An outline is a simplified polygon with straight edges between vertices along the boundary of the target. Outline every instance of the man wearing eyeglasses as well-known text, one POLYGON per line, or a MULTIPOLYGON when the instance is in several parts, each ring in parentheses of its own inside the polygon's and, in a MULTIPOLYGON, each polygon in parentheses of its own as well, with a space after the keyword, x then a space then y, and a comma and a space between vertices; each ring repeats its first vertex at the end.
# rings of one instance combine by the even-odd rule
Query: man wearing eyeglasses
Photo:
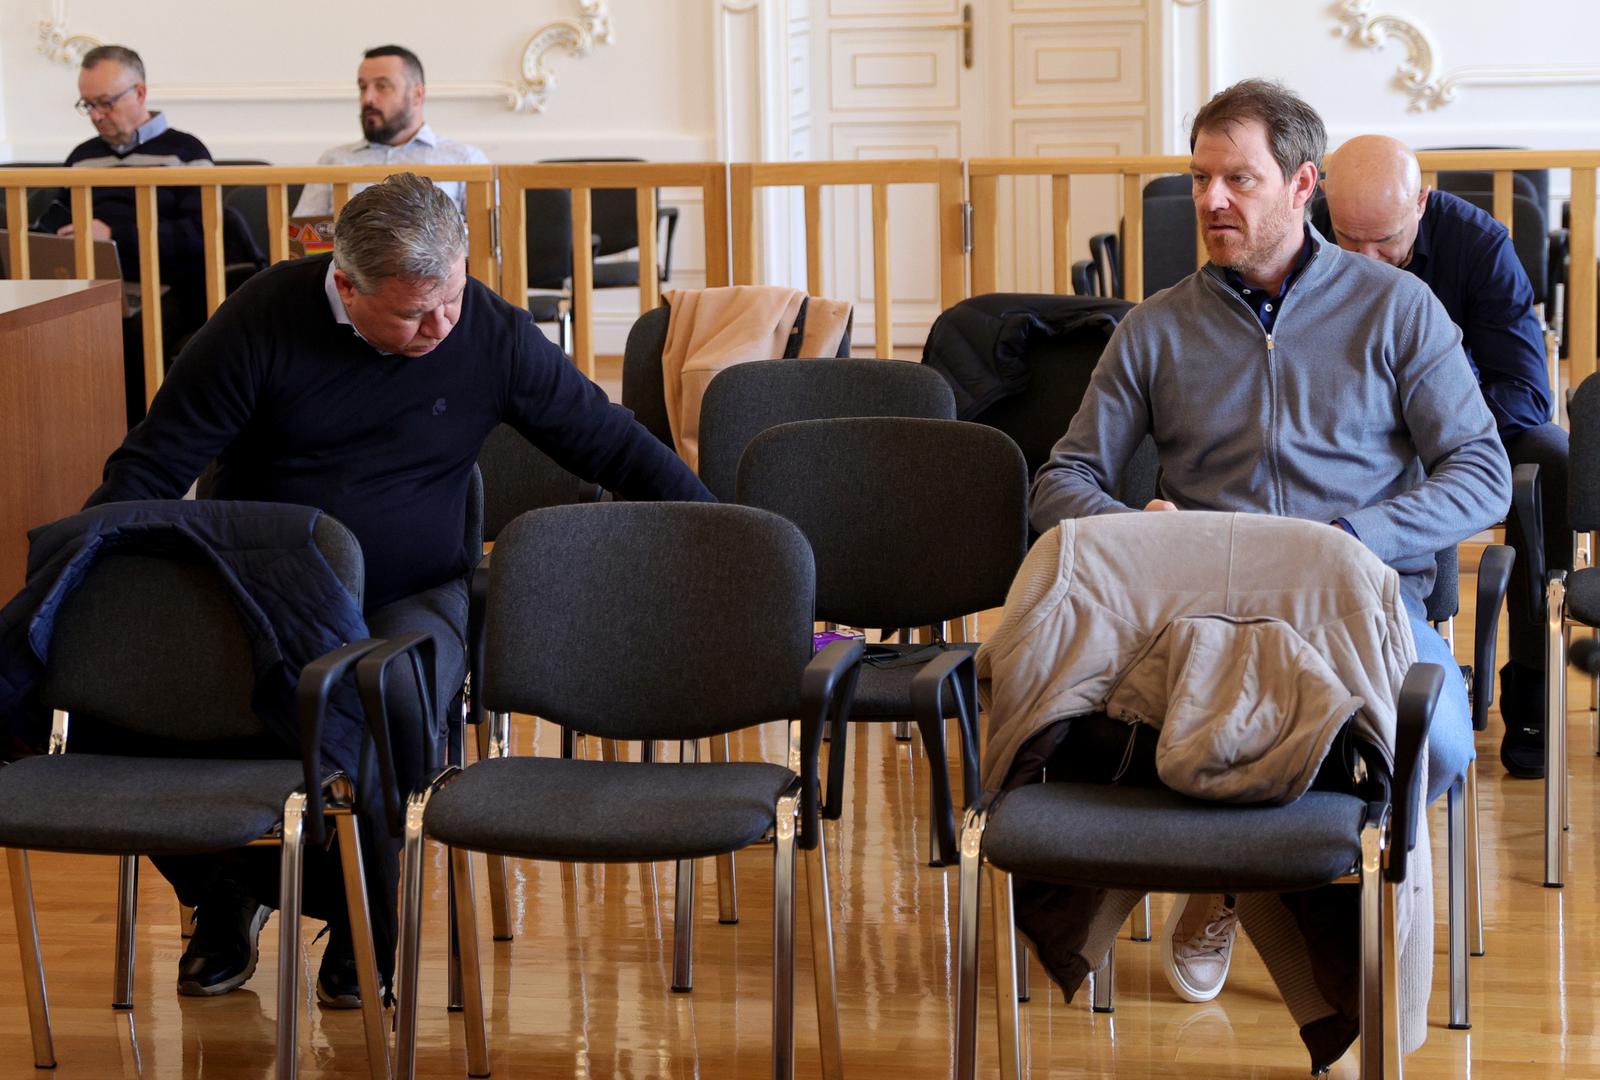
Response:
MULTIPOLYGON (((147 108, 144 65, 137 51, 118 45, 103 45, 85 53, 78 76, 78 111, 88 117, 98 134, 74 148, 64 162, 71 167, 208 166, 214 164, 206 146, 195 136, 169 127, 166 115, 147 108)), ((199 188, 159 187, 157 191, 158 242, 162 282, 172 290, 163 302, 163 328, 169 352, 205 320, 202 214, 199 188)), ((133 188, 97 188, 92 193, 94 239, 115 239, 125 282, 139 281, 139 246, 135 192, 133 188)), ((33 226, 33 230, 68 235, 74 232, 69 191, 63 188, 33 226)), ((130 424, 144 415, 143 368, 138 355, 125 356, 130 424)), ((125 334, 125 354, 140 338, 125 334)))

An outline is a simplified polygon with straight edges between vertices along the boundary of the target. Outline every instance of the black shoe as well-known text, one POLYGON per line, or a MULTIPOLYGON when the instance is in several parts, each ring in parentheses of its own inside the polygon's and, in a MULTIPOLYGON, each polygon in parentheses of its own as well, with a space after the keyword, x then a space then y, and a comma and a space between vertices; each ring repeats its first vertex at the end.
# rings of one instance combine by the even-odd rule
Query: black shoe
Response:
POLYGON ((319 970, 316 988, 317 999, 323 1007, 331 1009, 359 1009, 363 1003, 349 929, 330 929, 328 939, 319 970))
POLYGON ((252 976, 257 966, 259 934, 272 909, 225 886, 196 907, 194 933, 180 960, 177 987, 179 994, 190 996, 212 996, 235 990, 252 976))
POLYGON ((1508 663, 1500 669, 1501 691, 1501 712, 1507 728, 1500 749, 1501 761, 1508 774, 1515 778, 1540 779, 1544 777, 1545 753, 1545 678, 1542 670, 1515 663, 1508 663))

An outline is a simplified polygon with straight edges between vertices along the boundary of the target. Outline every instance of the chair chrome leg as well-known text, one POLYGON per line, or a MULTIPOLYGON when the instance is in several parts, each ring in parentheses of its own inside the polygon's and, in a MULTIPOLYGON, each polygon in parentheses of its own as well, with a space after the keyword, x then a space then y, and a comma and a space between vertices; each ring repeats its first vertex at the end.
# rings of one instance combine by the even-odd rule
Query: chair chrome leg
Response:
POLYGON ((843 1080, 842 1041, 838 1014, 836 961, 833 941, 829 879, 826 855, 825 831, 819 824, 817 846, 802 853, 805 865, 815 991, 818 1012, 819 1046, 824 1080, 843 1080))
POLYGON ((992 928, 996 977, 997 1039, 999 1045, 1000 1073, 1002 1080, 1020 1080, 1021 1061, 1020 1022, 1016 991, 1017 973, 1016 939, 1011 874, 990 867, 992 928))
POLYGON ((447 932, 447 1011, 460 1012, 464 1008, 458 926, 459 918, 458 910, 459 902, 454 875, 447 870, 446 876, 447 932))
POLYGON ((696 862, 692 859, 681 859, 676 862, 675 879, 675 904, 672 990, 677 993, 686 993, 692 991, 692 951, 695 871, 696 862))
POLYGON ((396 978, 397 1012, 395 1026, 395 1080, 414 1080, 416 1072, 416 1031, 418 1007, 417 992, 419 972, 425 853, 424 817, 431 790, 412 794, 407 805, 403 875, 400 900, 399 951, 396 978))
POLYGON ((775 839, 773 921, 773 1011, 772 1072, 773 1080, 792 1080, 794 1069, 794 974, 793 967, 794 945, 794 885, 796 854, 795 840, 798 794, 792 789, 778 799, 774 830, 775 839))
POLYGON ((1469 767, 1466 774, 1466 840, 1468 868, 1467 921, 1469 937, 1469 951, 1473 957, 1485 956, 1482 910, 1482 877, 1478 811, 1478 786, 1475 767, 1469 767))
POLYGON ((180 922, 180 937, 186 940, 192 938, 195 928, 195 909, 186 905, 179 904, 180 922))
POLYGON ((1384 1017, 1384 1036, 1382 1043, 1385 1077, 1389 1080, 1402 1080, 1401 1050, 1402 1032, 1400 1021, 1400 998, 1398 986, 1399 951, 1397 885, 1386 881, 1381 883, 1382 897, 1383 962, 1382 967, 1382 1006, 1384 1017))
POLYGON ((469 1077, 480 1078, 490 1076, 485 1019, 471 854, 466 850, 450 849, 449 861, 459 900, 457 928, 461 959, 465 1030, 469 1077))
POLYGON ((1015 944, 1016 956, 1016 972, 1017 1002, 1026 1003, 1031 1000, 1031 993, 1029 983, 1029 950, 1027 944, 1019 937, 1015 944))
POLYGON ((1360 896, 1360 944, 1361 954, 1359 988, 1360 1040, 1360 1080, 1379 1080, 1384 1074, 1385 1019, 1382 999, 1384 965, 1382 855, 1381 825, 1370 821, 1363 827, 1361 837, 1360 896))
POLYGON ((370 1072, 373 1080, 388 1080, 390 1072, 388 1035, 384 1020, 384 1012, 374 944, 358 824, 353 814, 340 814, 335 818, 350 928, 362 1001, 363 1022, 370 1072))
POLYGON ((1135 906, 1132 917, 1130 940, 1138 942, 1148 942, 1152 939, 1150 915, 1150 899, 1147 892, 1139 903, 1135 906))
POLYGON ((896 741, 905 742, 911 741, 912 737, 912 728, 910 720, 903 720, 894 722, 894 737, 896 741))
MULTIPOLYGON (((494 941, 509 941, 513 939, 511 904, 509 892, 508 861, 503 855, 487 854, 487 874, 493 937, 494 941)), ((503 713, 487 713, 483 722, 478 725, 477 736, 479 761, 506 756, 505 729, 509 723, 509 717, 503 713)))
POLYGON ((982 837, 987 815, 985 811, 969 809, 964 816, 960 848, 957 936, 957 991, 955 1080, 974 1080, 976 1072, 978 994, 978 952, 980 928, 982 837))
POLYGON ((1115 942, 1113 942, 1102 962, 1091 974, 1091 1005, 1093 1013, 1112 1013, 1115 1008, 1114 992, 1115 972, 1115 942))
POLYGON ((1467 906, 1468 883, 1466 870, 1467 856, 1466 827, 1467 810, 1464 778, 1458 778, 1447 793, 1448 847, 1448 925, 1449 1017, 1448 1026, 1453 1029, 1470 1029, 1467 960, 1468 919, 1467 906))
POLYGON ((1564 824, 1566 764, 1565 744, 1566 712, 1565 603, 1564 575, 1558 572, 1552 575, 1547 585, 1546 604, 1546 682, 1545 767, 1545 849, 1544 883, 1548 887, 1561 887, 1564 882, 1565 858, 1565 837, 1564 824))
POLYGON ((276 1057, 276 1075, 279 1080, 294 1080, 297 1072, 297 1052, 301 973, 301 929, 300 922, 303 858, 303 822, 307 797, 304 792, 295 792, 286 801, 282 826, 279 911, 280 925, 279 964, 277 996, 278 1014, 276 1057))
MULTIPOLYGON (((736 873, 736 853, 730 852, 716 857, 716 868, 719 899, 719 922, 728 926, 739 922, 736 873)), ((731 760, 730 737, 725 733, 720 739, 715 737, 710 740, 710 757, 713 762, 726 762, 731 760)))
POLYGON ((24 849, 7 848, 6 852, 13 910, 16 925, 25 994, 36 1069, 51 1069, 56 1068, 47 995, 27 853, 24 849))
POLYGON ((138 855, 126 855, 119 858, 118 908, 114 982, 112 1004, 114 1009, 133 1009, 138 871, 138 855))

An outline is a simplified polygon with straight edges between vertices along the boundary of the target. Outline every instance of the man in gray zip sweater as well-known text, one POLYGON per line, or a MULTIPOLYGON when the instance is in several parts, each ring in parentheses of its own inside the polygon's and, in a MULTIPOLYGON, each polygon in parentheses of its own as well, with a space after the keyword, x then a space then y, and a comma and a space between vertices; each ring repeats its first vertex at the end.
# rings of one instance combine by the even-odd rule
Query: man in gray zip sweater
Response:
MULTIPOLYGON (((1318 235, 1305 221, 1326 145, 1325 127, 1314 110, 1278 83, 1250 79, 1221 92, 1198 112, 1191 130, 1193 194, 1210 261, 1201 270, 1140 304, 1123 320, 1098 363, 1078 413, 1033 482, 1030 517, 1041 533, 1065 518, 1134 510, 1113 498, 1114 482, 1146 433, 1153 436, 1163 473, 1161 497, 1141 509, 1257 512, 1326 522, 1349 531, 1399 573, 1421 661, 1453 665, 1447 646, 1423 619, 1423 601, 1434 583, 1434 555, 1500 520, 1510 501, 1510 470, 1493 421, 1460 344, 1462 335, 1424 283, 1403 271, 1341 250, 1318 235)), ((1237 919, 1227 898, 1198 896, 1176 902, 1164 933, 1163 956, 1167 977, 1182 998, 1203 1002, 1220 992, 1229 965, 1237 919)), ((1429 800, 1444 792, 1474 758, 1469 709, 1460 680, 1447 681, 1429 740, 1429 800)))

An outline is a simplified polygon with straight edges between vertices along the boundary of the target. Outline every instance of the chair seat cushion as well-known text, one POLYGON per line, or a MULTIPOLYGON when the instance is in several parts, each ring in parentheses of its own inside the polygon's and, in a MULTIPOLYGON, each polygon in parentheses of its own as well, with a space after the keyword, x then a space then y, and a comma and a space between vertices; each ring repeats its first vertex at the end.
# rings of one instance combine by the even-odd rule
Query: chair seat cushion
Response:
POLYGON ((1590 626, 1600 626, 1600 568, 1582 568, 1569 573, 1566 583, 1567 593, 1566 600, 1569 615, 1575 620, 1590 626))
POLYGON ((0 769, 0 846, 81 853, 163 855, 213 852, 237 848, 263 836, 280 823, 286 798, 304 784, 303 766, 299 760, 223 760, 148 758, 69 753, 27 758, 0 769))
POLYGON ((1040 783, 1006 793, 991 813, 982 845, 991 864, 1017 875, 1058 883, 1173 892, 1276 892, 1318 887, 1351 871, 1358 863, 1366 803, 1354 796, 1312 790, 1283 806, 1232 805, 1194 800, 1165 789, 1072 783, 1040 783))
POLYGON ((557 322, 561 317, 561 305, 566 299, 565 295, 547 294, 533 294, 528 297, 528 307, 533 319, 537 323, 557 322))
POLYGON ((779 765, 757 762, 658 764, 513 757, 479 761, 432 797, 424 823, 429 836, 453 846, 521 857, 567 861, 639 861, 705 857, 732 851, 758 841, 774 823, 776 801, 795 775, 779 765))
POLYGON ((639 263, 635 260, 623 261, 597 261, 593 264, 595 288, 633 287, 639 285, 639 263))
MULTIPOLYGON (((911 714, 911 683, 914 677, 925 665, 926 661, 917 664, 895 667, 881 667, 871 663, 862 663, 851 711, 851 718, 857 720, 896 720, 909 718, 911 714)), ((946 718, 952 718, 958 715, 955 696, 946 689, 943 699, 946 718)), ((925 649, 925 645, 891 646, 902 653, 910 653, 925 649)))

